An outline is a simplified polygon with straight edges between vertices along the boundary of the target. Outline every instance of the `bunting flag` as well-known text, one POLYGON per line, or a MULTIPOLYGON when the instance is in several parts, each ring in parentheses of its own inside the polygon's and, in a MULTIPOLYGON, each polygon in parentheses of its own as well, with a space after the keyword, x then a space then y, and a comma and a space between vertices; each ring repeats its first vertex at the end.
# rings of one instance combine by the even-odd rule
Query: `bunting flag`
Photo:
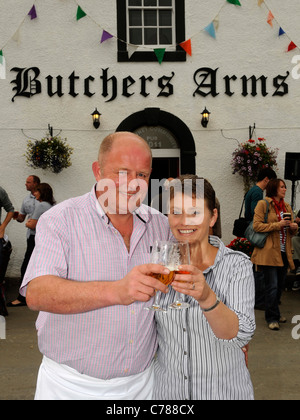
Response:
POLYGON ((111 38, 113 38, 113 35, 112 35, 106 31, 104 29, 103 31, 101 40, 100 44, 101 42, 101 44, 111 38))
POLYGON ((6 66, 5 57, 3 56, 3 52, 4 51, 0 50, 0 78, 1 80, 5 80, 6 78, 6 66))
POLYGON ((293 50, 298 47, 297 46, 294 42, 293 42, 291 41, 288 47, 287 53, 288 52, 293 50))
POLYGON ((219 28, 219 16, 217 16, 213 21, 213 22, 216 32, 219 28))
POLYGON ((192 56, 192 48, 191 39, 188 40, 183 42, 179 44, 186 52, 188 55, 192 56))
POLYGON ((279 36, 283 36, 281 35, 285 34, 285 32, 280 26, 279 31, 279 36))
POLYGON ((267 19, 268 24, 272 27, 273 27, 273 21, 274 17, 271 11, 269 11, 267 19))
POLYGON ((158 60, 159 64, 161 64, 163 60, 165 53, 166 49, 164 48, 157 48, 159 49, 154 49, 155 54, 158 60))
POLYGON ((211 37, 216 38, 216 34, 214 24, 212 21, 209 25, 204 28, 204 29, 211 37))
POLYGON ((136 51, 137 51, 138 47, 137 45, 129 44, 128 44, 127 48, 128 56, 129 60, 136 51))
MULTIPOLYGON (((76 21, 77 21, 87 16, 90 20, 102 30, 101 44, 111 38, 113 38, 126 44, 129 60, 137 50, 143 50, 154 51, 158 61, 161 65, 164 59, 166 50, 165 48, 158 48, 154 49, 145 45, 134 45, 129 43, 125 40, 119 39, 118 36, 112 34, 105 30, 102 25, 95 21, 92 16, 87 14, 79 5, 78 0, 74 0, 77 7, 76 21)), ((242 6, 239 0, 224 0, 223 4, 220 8, 214 19, 204 28, 199 28, 198 32, 179 44, 176 44, 176 47, 180 46, 188 55, 192 56, 192 38, 204 31, 208 33, 212 38, 216 39, 216 32, 219 26, 219 18, 221 11, 225 9, 227 3, 238 6, 242 6)), ((3 50, 11 39, 19 43, 20 39, 20 30, 28 15, 32 20, 37 18, 37 13, 35 4, 34 3, 28 14, 25 15, 23 20, 12 36, 4 43, 0 47, 0 63, 1 79, 5 74, 5 59, 3 55, 3 50)), ((257 0, 257 4, 261 7, 263 3, 268 12, 267 22, 272 28, 275 23, 279 30, 278 35, 279 37, 284 35, 288 38, 290 43, 287 50, 288 51, 294 50, 295 48, 299 48, 282 28, 274 16, 269 7, 266 0, 257 0)))
POLYGON ((12 40, 18 43, 17 44, 21 43, 20 42, 20 28, 18 28, 14 35, 13 34, 12 40))
POLYGON ((227 0, 228 3, 235 5, 241 6, 241 2, 240 4, 239 0, 227 0))
POLYGON ((30 15, 31 19, 32 20, 37 18, 37 15, 35 5, 33 5, 28 14, 29 17, 30 15))
POLYGON ((76 19, 77 21, 85 17, 86 16, 87 16, 85 12, 84 12, 80 6, 78 6, 77 11, 76 19))

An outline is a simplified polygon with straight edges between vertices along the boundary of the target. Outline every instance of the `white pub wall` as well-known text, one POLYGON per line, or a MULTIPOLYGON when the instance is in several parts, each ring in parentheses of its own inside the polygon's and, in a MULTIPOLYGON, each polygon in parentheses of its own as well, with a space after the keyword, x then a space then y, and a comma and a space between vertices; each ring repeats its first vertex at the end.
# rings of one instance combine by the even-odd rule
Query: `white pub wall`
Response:
MULTIPOLYGON (((285 152, 300 152, 300 124, 299 117, 300 95, 300 81, 293 78, 293 57, 300 54, 300 50, 285 52, 291 40, 300 46, 300 3, 296 0, 285 2, 270 0, 265 2, 276 18, 273 22, 273 29, 267 22, 268 9, 265 4, 258 6, 256 0, 241 0, 242 7, 232 5, 223 0, 186 0, 186 39, 192 38, 193 53, 183 62, 118 63, 117 58, 117 39, 113 38, 100 45, 103 29, 117 36, 116 2, 112 0, 87 0, 83 1, 65 0, 35 0, 38 18, 32 21, 27 14, 34 0, 0 0, 0 43, 6 62, 6 80, 0 80, 0 183, 8 192, 16 209, 20 209, 22 201, 27 193, 24 186, 27 175, 35 174, 53 187, 57 202, 89 191, 94 181, 91 165, 96 158, 100 143, 107 134, 113 132, 121 122, 134 113, 150 107, 158 107, 178 117, 190 128, 195 140, 197 153, 196 162, 197 174, 208 178, 215 188, 221 203, 223 238, 226 245, 233 239, 232 230, 233 221, 238 215, 243 195, 243 181, 238 175, 233 175, 230 164, 233 151, 239 142, 249 140, 248 127, 256 123, 255 137, 265 137, 269 146, 278 149, 278 176, 284 178, 285 152), (56 175, 46 171, 29 168, 24 157, 28 138, 39 139, 45 136, 48 124, 53 126, 55 135, 59 133, 74 149, 71 167, 56 175), (13 102, 15 72, 10 70, 15 67, 22 68, 37 67, 40 71, 39 79, 42 85, 42 93, 29 98, 15 97, 13 102), (193 95, 197 88, 193 75, 202 67, 217 69, 217 97, 193 95), (242 83, 240 77, 266 76, 268 96, 262 96, 259 82, 257 96, 242 96, 242 83), (115 76, 118 81, 117 98, 109 103, 102 95, 102 69, 108 69, 110 77, 115 76), (45 77, 63 76, 63 97, 48 96, 45 77), (175 73, 171 81, 175 93, 167 98, 159 96, 158 78, 171 75, 175 73), (279 75, 286 76, 289 93, 283 96, 274 96, 273 79, 279 75), (129 90, 135 94, 128 98, 122 96, 122 80, 130 75, 137 82, 129 90), (150 95, 146 98, 140 94, 139 78, 152 75, 154 81, 146 86, 150 95), (218 15, 219 27, 214 40, 203 29, 218 15), (76 82, 77 98, 69 95, 68 77, 74 72, 79 78, 76 82), (91 114, 96 106, 102 114, 101 125, 97 131, 92 126, 91 114), (200 114, 206 105, 212 115, 207 130, 201 126, 200 114), (84 95, 84 79, 90 76, 96 78, 90 88, 95 94, 90 98, 84 95), (237 76, 231 86, 234 93, 231 97, 225 94, 224 76, 237 76), (89 15, 76 22, 77 4, 89 15), (278 36, 279 23, 288 35, 278 36), (12 39, 20 25, 18 42, 12 39)), ((7 231, 14 248, 8 272, 9 276, 18 276, 25 249, 25 225, 11 221, 7 231)), ((289 202, 291 197, 291 182, 287 181, 289 202)), ((300 208, 299 192, 295 207, 300 208)))

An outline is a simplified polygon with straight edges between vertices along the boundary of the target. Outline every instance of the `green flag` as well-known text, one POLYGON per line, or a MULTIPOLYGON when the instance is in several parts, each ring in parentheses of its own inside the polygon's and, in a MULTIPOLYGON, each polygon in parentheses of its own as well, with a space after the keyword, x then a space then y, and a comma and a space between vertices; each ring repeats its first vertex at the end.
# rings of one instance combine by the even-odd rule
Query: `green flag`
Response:
POLYGON ((239 0, 227 0, 227 2, 228 2, 235 5, 241 6, 241 2, 240 4, 239 0))
POLYGON ((162 49, 154 49, 154 51, 158 60, 159 64, 161 64, 163 60, 165 53, 166 49, 164 48, 160 48, 162 49))
POLYGON ((77 18, 77 21, 86 16, 86 13, 82 10, 80 6, 78 6, 76 20, 77 18))

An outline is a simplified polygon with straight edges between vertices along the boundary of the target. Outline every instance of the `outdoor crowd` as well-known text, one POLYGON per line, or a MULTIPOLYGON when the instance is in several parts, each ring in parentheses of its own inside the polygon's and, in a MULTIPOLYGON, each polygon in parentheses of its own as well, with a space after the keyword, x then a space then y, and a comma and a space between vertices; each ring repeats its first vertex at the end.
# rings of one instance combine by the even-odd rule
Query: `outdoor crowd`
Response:
MULTIPOLYGON (((7 307, 25 306, 40 313, 37 320, 38 343, 43 357, 37 381, 35 400, 152 400, 254 400, 254 392, 247 364, 247 347, 255 332, 255 306, 264 308, 268 327, 273 330, 279 330, 279 323, 285 321, 278 308, 288 268, 300 274, 298 225, 299 217, 294 220, 292 208, 285 201, 286 185, 271 169, 262 170, 256 184, 245 197, 245 216, 257 232, 268 232, 264 248, 255 247, 251 260, 244 254, 226 247, 216 233, 216 225, 219 221, 219 205, 213 186, 206 180, 191 174, 179 177, 182 189, 175 188, 172 179, 168 184, 169 201, 168 217, 158 212, 154 213, 143 203, 151 174, 152 154, 148 144, 133 133, 122 132, 109 135, 101 143, 98 158, 92 165, 97 184, 86 194, 55 205, 52 188, 34 176, 27 177, 26 188, 30 193, 24 200, 19 213, 15 211, 4 189, 0 188, 0 206, 8 213, 0 227, 0 255, 4 255, 9 242, 5 234, 6 225, 13 219, 21 223, 26 219, 27 235, 27 248, 22 267, 20 294, 7 307), (161 274, 171 274, 168 267, 151 262, 151 251, 156 241, 189 242, 190 262, 177 268, 170 288, 158 280, 161 274), (180 293, 189 308, 169 309, 169 305, 176 300, 175 292, 180 293), (114 193, 97 187, 102 180, 112 180, 115 186, 114 193), (155 293, 159 293, 160 311, 148 310, 155 293), (196 188, 199 180, 203 180, 204 190, 196 188)), ((2 308, 6 304, 2 293, 2 308)))

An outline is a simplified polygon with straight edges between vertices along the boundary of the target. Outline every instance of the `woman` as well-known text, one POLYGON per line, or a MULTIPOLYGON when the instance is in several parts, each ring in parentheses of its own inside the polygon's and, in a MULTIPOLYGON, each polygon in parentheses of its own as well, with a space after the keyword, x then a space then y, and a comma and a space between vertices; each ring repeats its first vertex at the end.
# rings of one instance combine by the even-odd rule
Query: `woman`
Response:
MULTIPOLYGON (((41 215, 52 207, 55 203, 53 195, 53 191, 50 185, 46 183, 40 183, 37 188, 35 192, 33 193, 37 201, 34 212, 32 215, 31 219, 27 220, 26 227, 30 229, 30 236, 28 240, 27 257, 27 264, 29 263, 30 257, 34 249, 35 245, 35 231, 38 220, 41 215)), ((17 299, 15 301, 8 303, 7 307, 15 307, 26 306, 26 298, 19 294, 17 299)))
POLYGON ((177 241, 189 241, 191 254, 191 265, 179 267, 181 271, 186 271, 191 274, 176 274, 170 293, 161 297, 161 306, 166 307, 173 301, 175 291, 185 294, 190 306, 187 310, 170 310, 166 313, 156 313, 159 345, 155 367, 155 378, 154 399, 173 400, 250 400, 254 398, 252 384, 242 348, 250 342, 255 330, 254 307, 254 284, 252 264, 246 255, 226 248, 219 238, 209 235, 209 231, 214 225, 218 217, 214 190, 207 181, 191 175, 180 177, 184 192, 171 189, 169 222, 172 232, 177 241), (200 181, 204 183, 204 197, 202 192, 203 188, 196 188, 200 181), (187 178, 190 182, 186 183, 187 178))
POLYGON ((297 224, 293 222, 293 214, 292 209, 289 204, 284 201, 286 190, 286 185, 284 181, 280 179, 274 179, 269 182, 266 191, 266 199, 269 203, 269 209, 267 223, 264 223, 265 214, 267 209, 267 204, 265 200, 259 201, 256 208, 253 223, 254 230, 260 232, 269 232, 264 248, 255 248, 251 259, 253 263, 261 267, 264 274, 266 288, 265 307, 266 305, 265 316, 266 320, 270 329, 276 331, 280 329, 279 322, 286 322, 285 318, 281 317, 279 306, 280 300, 286 277, 288 267, 294 269, 292 253, 291 237, 297 233, 298 228, 297 224), (290 219, 283 217, 284 213, 290 213, 290 219))

